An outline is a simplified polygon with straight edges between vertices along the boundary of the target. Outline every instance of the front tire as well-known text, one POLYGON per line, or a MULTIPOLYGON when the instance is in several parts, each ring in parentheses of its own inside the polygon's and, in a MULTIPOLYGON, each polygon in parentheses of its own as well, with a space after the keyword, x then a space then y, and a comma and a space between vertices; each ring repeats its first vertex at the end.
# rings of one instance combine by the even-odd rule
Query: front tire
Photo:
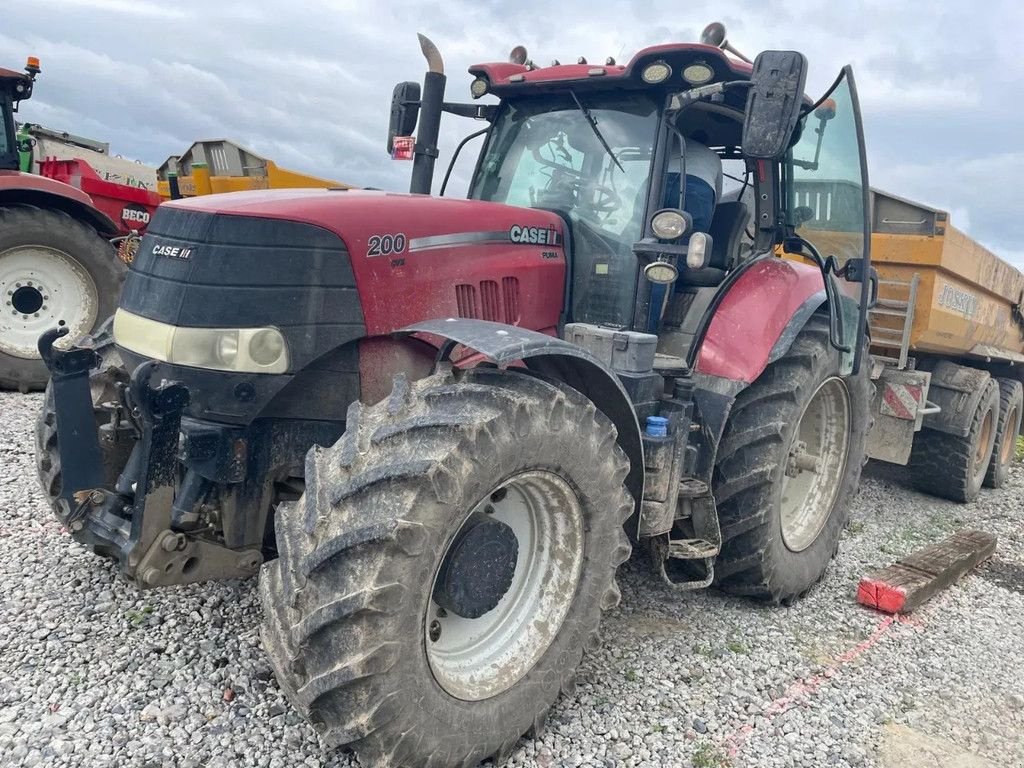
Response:
POLYGON ((867 356, 857 377, 841 377, 839 353, 830 345, 828 318, 816 314, 809 320, 784 356, 769 365, 757 380, 739 394, 728 419, 716 458, 713 485, 724 541, 716 565, 716 585, 728 592, 787 603, 801 596, 820 579, 837 550, 839 537, 847 521, 850 502, 858 490, 870 420, 870 382, 867 356))
POLYGON ((0 389, 13 389, 26 392, 45 388, 49 375, 36 346, 40 335, 64 321, 70 333, 57 343, 62 348, 92 332, 115 311, 126 269, 124 263, 117 259, 113 247, 92 228, 61 211, 18 206, 0 209, 0 381, 0 389))
POLYGON ((576 390, 519 373, 478 370, 435 375, 411 385, 399 378, 389 399, 371 407, 351 406, 345 435, 330 449, 313 448, 307 459, 306 492, 299 502, 279 506, 276 519, 279 559, 264 566, 259 586, 265 614, 263 641, 284 691, 330 746, 351 745, 365 765, 439 766, 473 765, 488 757, 503 762, 527 730, 539 729, 559 693, 571 691, 582 652, 597 645, 600 614, 618 603, 615 568, 631 554, 622 526, 634 505, 623 484, 629 467, 610 421, 576 390))

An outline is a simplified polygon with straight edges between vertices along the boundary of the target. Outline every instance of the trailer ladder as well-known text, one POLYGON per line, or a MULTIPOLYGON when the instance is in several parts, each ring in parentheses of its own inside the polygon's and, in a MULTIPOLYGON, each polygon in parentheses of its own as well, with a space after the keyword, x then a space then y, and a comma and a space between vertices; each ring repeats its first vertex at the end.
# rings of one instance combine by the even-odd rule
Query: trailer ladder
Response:
POLYGON ((909 347, 920 275, 915 272, 910 281, 883 279, 879 280, 879 292, 886 288, 885 293, 906 298, 878 298, 874 306, 870 309, 869 322, 872 352, 876 359, 892 365, 901 370, 907 368, 909 347), (892 350, 898 350, 898 357, 891 356, 892 350), (883 354, 875 353, 875 349, 885 350, 883 354))

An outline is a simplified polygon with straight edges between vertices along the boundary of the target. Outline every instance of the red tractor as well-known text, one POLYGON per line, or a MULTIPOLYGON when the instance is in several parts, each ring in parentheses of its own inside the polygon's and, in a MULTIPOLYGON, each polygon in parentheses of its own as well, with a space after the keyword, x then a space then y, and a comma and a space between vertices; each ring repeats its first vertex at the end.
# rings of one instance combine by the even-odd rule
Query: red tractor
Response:
POLYGON ((424 38, 429 68, 423 87, 402 83, 395 92, 388 149, 414 155, 411 194, 348 190, 282 190, 208 196, 161 205, 130 269, 110 335, 61 351, 56 328, 39 340, 53 380, 38 432, 39 473, 60 520, 79 540, 118 560, 122 573, 143 588, 260 573, 265 646, 282 688, 329 745, 349 745, 366 765, 469 765, 510 755, 523 733, 540 728, 560 692, 571 690, 582 653, 596 646, 601 614, 619 602, 615 570, 634 550, 648 561, 656 578, 682 591, 709 586, 776 602, 797 600, 821 578, 838 545, 864 461, 870 387, 864 328, 872 285, 865 217, 868 190, 856 89, 848 67, 819 103, 804 97, 806 60, 795 52, 765 51, 747 65, 707 42, 644 48, 628 62, 535 67, 518 48, 509 62, 472 66, 472 96, 496 95, 498 104, 445 103, 441 56, 424 38), (484 120, 484 142, 466 200, 429 196, 442 112, 484 120), (709 198, 691 190, 691 146, 700 143, 737 181, 709 198))
POLYGON ((0 68, 0 298, 0 389, 43 389, 49 377, 36 345, 39 335, 59 322, 70 330, 62 347, 94 331, 113 314, 127 267, 109 240, 117 237, 125 241, 124 257, 135 242, 132 231, 143 232, 160 199, 156 192, 102 179, 85 160, 40 157, 35 163, 31 135, 17 132, 14 117, 20 102, 30 98, 39 70, 39 61, 31 57, 23 73, 0 68))

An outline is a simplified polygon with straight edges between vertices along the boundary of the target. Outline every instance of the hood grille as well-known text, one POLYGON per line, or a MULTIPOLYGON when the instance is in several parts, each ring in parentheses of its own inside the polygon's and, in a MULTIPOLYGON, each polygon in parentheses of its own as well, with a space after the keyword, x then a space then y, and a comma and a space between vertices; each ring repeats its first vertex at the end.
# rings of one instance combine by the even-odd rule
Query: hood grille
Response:
POLYGON ((520 307, 519 282, 516 277, 503 277, 500 286, 497 281, 485 280, 477 284, 456 284, 455 289, 458 316, 464 318, 479 319, 516 325, 520 322, 520 307))

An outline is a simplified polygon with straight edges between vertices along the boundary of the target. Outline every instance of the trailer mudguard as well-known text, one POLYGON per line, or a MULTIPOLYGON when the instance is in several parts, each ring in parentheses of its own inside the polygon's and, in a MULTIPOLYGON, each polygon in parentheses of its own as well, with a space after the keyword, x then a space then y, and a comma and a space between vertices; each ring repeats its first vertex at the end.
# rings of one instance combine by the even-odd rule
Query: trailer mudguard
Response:
POLYGON ((988 371, 955 364, 947 360, 924 360, 919 368, 931 373, 930 385, 928 391, 928 400, 938 406, 939 410, 924 416, 923 427, 965 438, 969 434, 975 413, 985 392, 985 385, 991 376, 988 371))
POLYGON ((748 384, 756 380, 768 364, 784 354, 812 314, 825 303, 827 296, 821 271, 816 267, 768 255, 750 263, 735 280, 727 284, 710 308, 711 318, 697 349, 694 369, 696 373, 748 384))
POLYGON ((483 320, 450 318, 426 321, 405 327, 396 333, 404 335, 427 334, 460 344, 481 354, 503 367, 521 361, 532 371, 560 380, 587 396, 612 422, 617 430, 617 441, 630 460, 630 470, 625 483, 635 499, 637 511, 643 497, 644 465, 640 428, 629 397, 615 374, 596 358, 582 348, 558 338, 522 328, 483 320))
POLYGON ((96 208, 90 196, 73 186, 42 176, 14 171, 0 170, 0 205, 13 205, 22 204, 33 205, 40 208, 56 208, 88 224, 97 230, 103 237, 115 237, 119 232, 117 225, 106 215, 96 208))

